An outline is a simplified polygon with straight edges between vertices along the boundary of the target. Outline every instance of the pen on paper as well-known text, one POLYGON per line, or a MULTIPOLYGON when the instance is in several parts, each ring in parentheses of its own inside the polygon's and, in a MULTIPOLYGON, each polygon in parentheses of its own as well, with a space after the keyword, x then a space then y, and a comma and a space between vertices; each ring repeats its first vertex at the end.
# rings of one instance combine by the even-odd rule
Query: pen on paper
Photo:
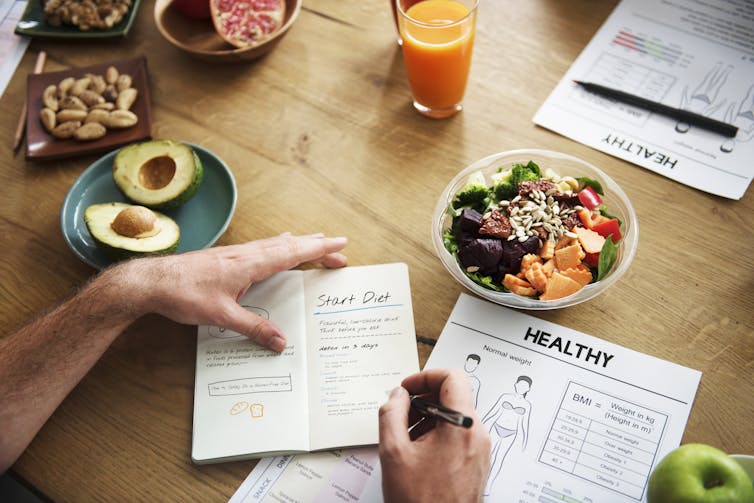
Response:
POLYGON ((473 419, 457 411, 429 401, 417 396, 411 396, 411 406, 420 413, 425 416, 433 417, 446 422, 457 426, 461 426, 465 428, 470 428, 473 423, 473 419))
POLYGON ((683 109, 673 107, 622 91, 598 84, 574 80, 573 82, 580 86, 589 92, 648 110, 663 115, 668 116, 680 121, 711 131, 718 133, 726 137, 735 137, 738 131, 738 127, 712 118, 683 109))
MULTIPOLYGON (((15 135, 13 148, 14 152, 18 149, 21 144, 25 132, 27 109, 28 105, 25 98, 24 100, 15 135)), ((39 51, 33 71, 34 74, 38 74, 42 72, 46 61, 46 51, 39 51)))

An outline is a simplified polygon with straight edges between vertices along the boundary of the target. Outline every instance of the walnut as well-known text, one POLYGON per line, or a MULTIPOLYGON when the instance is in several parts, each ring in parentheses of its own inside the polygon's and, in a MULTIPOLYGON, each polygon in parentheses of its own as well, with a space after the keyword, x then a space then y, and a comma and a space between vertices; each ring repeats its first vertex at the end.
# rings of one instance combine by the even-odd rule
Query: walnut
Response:
POLYGON ((497 210, 495 209, 483 216, 482 225, 478 231, 480 235, 488 235, 504 239, 508 238, 511 233, 511 225, 508 218, 497 210))
POLYGON ((87 31, 91 29, 109 29, 121 21, 131 8, 132 0, 46 0, 43 11, 46 22, 52 26, 71 25, 78 27, 82 31, 87 31))

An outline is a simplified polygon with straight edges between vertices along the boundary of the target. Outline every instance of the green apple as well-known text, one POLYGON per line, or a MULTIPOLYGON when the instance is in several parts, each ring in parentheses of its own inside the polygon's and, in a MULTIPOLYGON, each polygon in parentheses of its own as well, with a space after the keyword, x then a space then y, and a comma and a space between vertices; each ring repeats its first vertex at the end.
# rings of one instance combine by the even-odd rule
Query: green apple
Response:
POLYGON ((711 446, 702 444, 686 444, 676 449, 663 458, 651 473, 649 480, 647 498, 648 503, 754 503, 754 485, 742 467, 724 452, 711 446))

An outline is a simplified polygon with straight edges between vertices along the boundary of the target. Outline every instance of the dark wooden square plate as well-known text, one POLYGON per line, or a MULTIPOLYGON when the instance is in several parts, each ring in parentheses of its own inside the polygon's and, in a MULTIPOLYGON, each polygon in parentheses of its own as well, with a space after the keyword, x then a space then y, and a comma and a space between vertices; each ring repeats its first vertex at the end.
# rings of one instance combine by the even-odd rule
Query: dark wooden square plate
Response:
POLYGON ((64 71, 28 75, 27 89, 27 138, 26 158, 43 160, 58 159, 80 155, 109 151, 119 146, 137 141, 151 138, 151 111, 148 72, 146 58, 142 56, 113 62, 107 62, 87 67, 75 68, 64 71), (43 107, 42 96, 44 89, 51 84, 57 84, 66 77, 80 78, 89 73, 104 75, 107 68, 111 65, 118 69, 119 73, 131 75, 132 79, 132 86, 138 90, 138 96, 131 109, 138 117, 138 123, 130 128, 119 130, 108 130, 107 134, 98 140, 83 142, 72 139, 57 139, 47 132, 40 122, 39 113, 43 107))

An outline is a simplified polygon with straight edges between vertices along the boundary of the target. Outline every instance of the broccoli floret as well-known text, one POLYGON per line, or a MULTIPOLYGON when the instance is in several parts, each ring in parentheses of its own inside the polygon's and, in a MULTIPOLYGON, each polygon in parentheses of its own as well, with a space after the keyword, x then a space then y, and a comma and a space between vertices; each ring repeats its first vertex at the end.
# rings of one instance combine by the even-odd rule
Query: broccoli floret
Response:
POLYGON ((525 181, 538 181, 541 177, 541 173, 539 169, 536 164, 531 162, 526 166, 519 164, 515 165, 512 169, 511 181, 517 185, 519 183, 525 181), (530 168, 533 165, 535 169, 530 168))
POLYGON ((506 177, 502 177, 498 183, 493 188, 494 196, 498 201, 505 200, 509 200, 517 195, 518 189, 518 183, 526 181, 538 181, 541 177, 541 171, 539 167, 536 163, 529 161, 527 165, 519 164, 514 165, 510 171, 510 175, 506 177))
POLYGON ((483 173, 479 171, 470 175, 465 185, 456 195, 454 205, 455 208, 466 207, 478 209, 486 208, 491 192, 486 183, 483 173))
POLYGON ((496 185, 493 189, 495 197, 498 201, 509 200, 515 197, 516 192, 517 188, 515 183, 514 185, 510 180, 507 181, 502 181, 496 185))
POLYGON ((503 170, 501 166, 497 172, 491 177, 494 183, 492 190, 493 195, 496 202, 507 199, 509 199, 514 196, 508 196, 511 192, 515 191, 515 185, 511 184, 512 169, 503 170))
POLYGON ((537 177, 532 180, 538 180, 542 178, 542 175, 540 167, 535 163, 533 161, 529 161, 525 167, 527 170, 535 174, 536 176, 537 177))

